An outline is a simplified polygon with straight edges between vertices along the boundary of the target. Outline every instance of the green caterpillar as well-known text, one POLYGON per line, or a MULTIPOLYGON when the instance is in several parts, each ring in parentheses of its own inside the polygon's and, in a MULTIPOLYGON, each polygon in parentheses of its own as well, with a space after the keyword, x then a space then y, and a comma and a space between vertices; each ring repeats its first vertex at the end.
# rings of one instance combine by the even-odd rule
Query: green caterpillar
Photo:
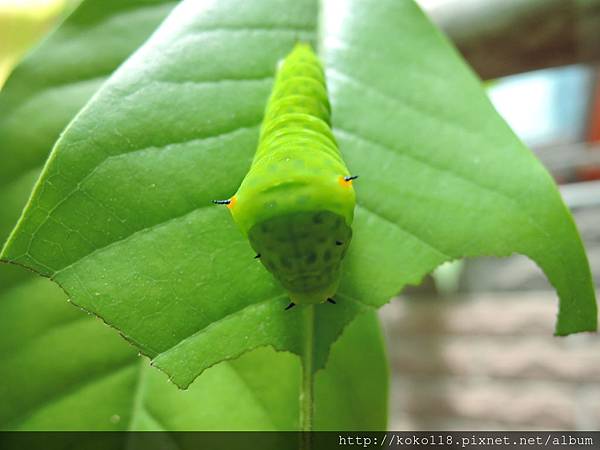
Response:
POLYGON ((330 108, 322 66, 309 45, 299 43, 279 66, 260 132, 260 139, 251 167, 234 196, 227 200, 214 200, 215 203, 227 205, 236 223, 249 240, 265 268, 270 271, 287 291, 292 302, 287 309, 297 304, 314 304, 332 300, 339 283, 341 262, 351 241, 355 196, 351 177, 342 159, 330 125, 330 108))

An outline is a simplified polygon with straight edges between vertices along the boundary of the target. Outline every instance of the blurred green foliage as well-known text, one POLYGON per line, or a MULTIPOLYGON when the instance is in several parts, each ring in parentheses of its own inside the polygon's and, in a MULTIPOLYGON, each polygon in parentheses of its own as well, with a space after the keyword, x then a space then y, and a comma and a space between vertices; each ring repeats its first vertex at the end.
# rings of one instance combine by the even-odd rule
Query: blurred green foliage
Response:
POLYGON ((52 0, 42 1, 38 0, 20 1, 11 0, 0 2, 0 89, 14 66, 31 46, 35 44, 49 29, 66 9, 75 3, 71 0, 52 0))

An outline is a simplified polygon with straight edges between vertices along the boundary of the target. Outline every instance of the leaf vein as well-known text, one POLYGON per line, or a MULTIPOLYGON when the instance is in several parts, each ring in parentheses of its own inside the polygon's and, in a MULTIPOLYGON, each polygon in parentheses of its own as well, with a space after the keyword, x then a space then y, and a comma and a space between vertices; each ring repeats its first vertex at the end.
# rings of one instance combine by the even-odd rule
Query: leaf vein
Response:
POLYGON ((357 141, 361 141, 372 146, 375 146, 385 151, 391 152, 392 154, 404 156, 416 162, 427 166, 442 173, 451 175, 475 187, 488 193, 506 200, 511 205, 516 207, 516 212, 523 217, 541 233, 545 237, 550 239, 549 233, 545 230, 529 215, 522 213, 518 201, 501 191, 492 189, 484 185, 473 179, 467 177, 463 174, 432 163, 431 161, 420 158, 411 153, 397 151, 391 146, 375 140, 371 137, 367 137, 340 127, 336 127, 335 131, 348 136, 348 137, 357 141))
MULTIPOLYGON (((47 212, 45 217, 31 234, 28 247, 26 254, 32 256, 30 250, 36 235, 51 217, 55 210, 71 198, 77 191, 82 191, 82 187, 85 182, 92 177, 97 170, 110 159, 145 151, 151 149, 161 150, 175 145, 179 145, 192 142, 218 139, 244 131, 250 130, 256 127, 257 124, 248 126, 241 127, 216 135, 190 139, 181 142, 171 143, 161 147, 153 147, 151 146, 122 153, 108 156, 98 163, 81 181, 77 183, 74 189, 72 190, 47 212)), ((123 241, 140 232, 152 230, 152 229, 184 217, 198 210, 212 205, 202 205, 184 213, 184 214, 171 218, 166 221, 161 222, 136 230, 131 230, 128 235, 107 245, 95 249, 68 265, 62 268, 53 270, 55 275, 72 266, 83 259, 103 249, 123 241)))

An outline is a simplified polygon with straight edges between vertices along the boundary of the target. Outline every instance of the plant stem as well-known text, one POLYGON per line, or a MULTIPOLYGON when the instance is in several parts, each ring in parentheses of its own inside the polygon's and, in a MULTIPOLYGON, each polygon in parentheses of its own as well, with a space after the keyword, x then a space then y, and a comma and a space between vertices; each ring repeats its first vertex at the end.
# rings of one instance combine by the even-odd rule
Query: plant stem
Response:
MULTIPOLYGON (((314 385, 313 374, 314 330, 314 305, 309 305, 304 308, 304 334, 303 332, 304 342, 302 360, 302 382, 300 398, 300 419, 301 431, 306 432, 312 431, 313 427, 313 389, 314 385)), ((306 436, 303 447, 306 450, 310 448, 310 440, 306 436)))

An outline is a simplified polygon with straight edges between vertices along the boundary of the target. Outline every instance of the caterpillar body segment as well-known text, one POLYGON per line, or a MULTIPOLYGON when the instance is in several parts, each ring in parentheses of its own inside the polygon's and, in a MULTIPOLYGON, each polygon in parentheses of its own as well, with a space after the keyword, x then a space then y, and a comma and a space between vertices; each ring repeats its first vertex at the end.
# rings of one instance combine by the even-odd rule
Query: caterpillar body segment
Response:
POLYGON ((307 44, 298 44, 279 66, 260 132, 259 143, 250 169, 228 206, 236 223, 249 240, 261 262, 285 288, 294 304, 312 304, 325 302, 334 296, 339 282, 341 261, 351 240, 355 195, 350 174, 343 161, 330 126, 330 108, 323 70, 317 57, 307 44))

